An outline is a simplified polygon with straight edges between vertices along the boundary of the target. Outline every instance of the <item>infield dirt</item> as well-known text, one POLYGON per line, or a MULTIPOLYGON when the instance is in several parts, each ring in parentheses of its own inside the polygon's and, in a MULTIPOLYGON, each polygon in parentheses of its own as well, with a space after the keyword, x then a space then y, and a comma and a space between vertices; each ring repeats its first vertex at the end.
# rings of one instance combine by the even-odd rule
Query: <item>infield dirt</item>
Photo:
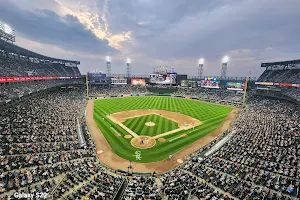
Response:
MULTIPOLYGON (((123 128, 130 134, 135 138, 140 138, 139 134, 134 132, 123 124, 122 122, 126 121, 127 119, 139 117, 152 114, 161 116, 162 117, 166 118, 175 122, 178 124, 179 128, 163 133, 159 134, 150 138, 154 139, 154 140, 165 136, 170 135, 182 130, 187 130, 200 125, 204 123, 194 118, 180 113, 163 110, 142 109, 144 110, 135 110, 125 111, 114 113, 106 116, 109 118, 109 119, 123 128)), ((135 145, 139 143, 134 142, 130 144, 136 144, 133 146, 140 148, 140 145, 135 145)))

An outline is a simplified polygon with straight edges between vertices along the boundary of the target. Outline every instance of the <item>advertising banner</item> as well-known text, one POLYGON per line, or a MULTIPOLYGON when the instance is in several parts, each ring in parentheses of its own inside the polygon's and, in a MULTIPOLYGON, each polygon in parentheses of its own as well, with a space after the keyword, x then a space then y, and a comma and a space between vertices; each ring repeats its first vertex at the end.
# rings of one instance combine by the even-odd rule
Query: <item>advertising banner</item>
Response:
POLYGON ((38 77, 0 77, 0 82, 8 82, 25 81, 29 81, 40 80, 44 80, 61 79, 71 79, 82 78, 78 76, 68 77, 51 76, 40 76, 38 77))
POLYGON ((146 84, 146 83, 145 79, 140 79, 132 78, 131 81, 131 85, 136 85, 145 86, 146 84))
POLYGON ((279 85, 284 87, 285 86, 289 86, 290 87, 294 85, 290 83, 280 83, 279 85))
POLYGON ((0 83, 8 82, 25 81, 43 80, 60 79, 69 79, 82 78, 77 76, 71 77, 67 77, 51 76, 39 76, 37 77, 0 77, 0 83))
POLYGON ((300 87, 300 84, 296 84, 286 83, 280 83, 279 85, 283 87, 300 87))
POLYGON ((285 83, 278 83, 264 82, 255 82, 255 84, 260 85, 272 85, 284 87, 300 87, 300 84, 285 83))
POLYGON ((262 85, 273 85, 273 83, 271 82, 255 82, 255 84, 262 85))

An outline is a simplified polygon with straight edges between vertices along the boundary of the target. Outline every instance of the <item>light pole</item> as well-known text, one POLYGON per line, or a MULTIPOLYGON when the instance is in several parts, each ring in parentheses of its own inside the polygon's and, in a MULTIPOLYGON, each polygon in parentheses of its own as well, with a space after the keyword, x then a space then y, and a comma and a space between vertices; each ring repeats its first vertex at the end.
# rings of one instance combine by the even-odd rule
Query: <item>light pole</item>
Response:
POLYGON ((199 60, 198 75, 199 80, 200 80, 203 74, 203 69, 204 59, 202 58, 200 59, 199 60))
POLYGON ((221 78, 225 79, 226 78, 227 66, 227 65, 229 58, 228 56, 224 56, 222 60, 222 67, 221 74, 221 78))
POLYGON ((127 74, 126 74, 129 79, 131 76, 131 59, 129 58, 127 58, 127 74))
POLYGON ((109 56, 106 56, 106 65, 107 73, 107 77, 111 77, 111 60, 109 56))

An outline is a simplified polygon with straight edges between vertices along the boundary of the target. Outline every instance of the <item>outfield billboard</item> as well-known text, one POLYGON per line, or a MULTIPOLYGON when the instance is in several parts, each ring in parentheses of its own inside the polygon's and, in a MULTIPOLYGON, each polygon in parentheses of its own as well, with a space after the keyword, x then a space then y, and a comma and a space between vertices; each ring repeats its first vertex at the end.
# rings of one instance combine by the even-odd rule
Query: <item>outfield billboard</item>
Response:
POLYGON ((181 80, 181 87, 193 87, 193 88, 197 87, 197 82, 193 80, 181 80))
POLYGON ((127 79, 123 78, 111 78, 111 84, 116 85, 126 85, 127 83, 127 79))
POLYGON ((227 89, 232 90, 243 90, 245 86, 245 83, 241 82, 226 82, 226 85, 227 89))
POLYGON ((146 85, 146 83, 145 79, 141 79, 133 78, 131 80, 131 85, 135 85, 144 86, 146 85))

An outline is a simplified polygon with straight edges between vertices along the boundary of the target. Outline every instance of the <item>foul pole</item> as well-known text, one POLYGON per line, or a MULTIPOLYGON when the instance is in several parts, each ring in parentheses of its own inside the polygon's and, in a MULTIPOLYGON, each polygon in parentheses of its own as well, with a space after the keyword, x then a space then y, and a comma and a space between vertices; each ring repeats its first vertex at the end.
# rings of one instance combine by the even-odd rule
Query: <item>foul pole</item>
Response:
POLYGON ((89 97, 89 93, 88 90, 89 92, 88 81, 88 71, 86 74, 86 95, 88 99, 89 97))
POLYGON ((247 91, 248 77, 247 75, 244 88, 244 92, 243 103, 243 107, 245 107, 246 95, 247 91))

